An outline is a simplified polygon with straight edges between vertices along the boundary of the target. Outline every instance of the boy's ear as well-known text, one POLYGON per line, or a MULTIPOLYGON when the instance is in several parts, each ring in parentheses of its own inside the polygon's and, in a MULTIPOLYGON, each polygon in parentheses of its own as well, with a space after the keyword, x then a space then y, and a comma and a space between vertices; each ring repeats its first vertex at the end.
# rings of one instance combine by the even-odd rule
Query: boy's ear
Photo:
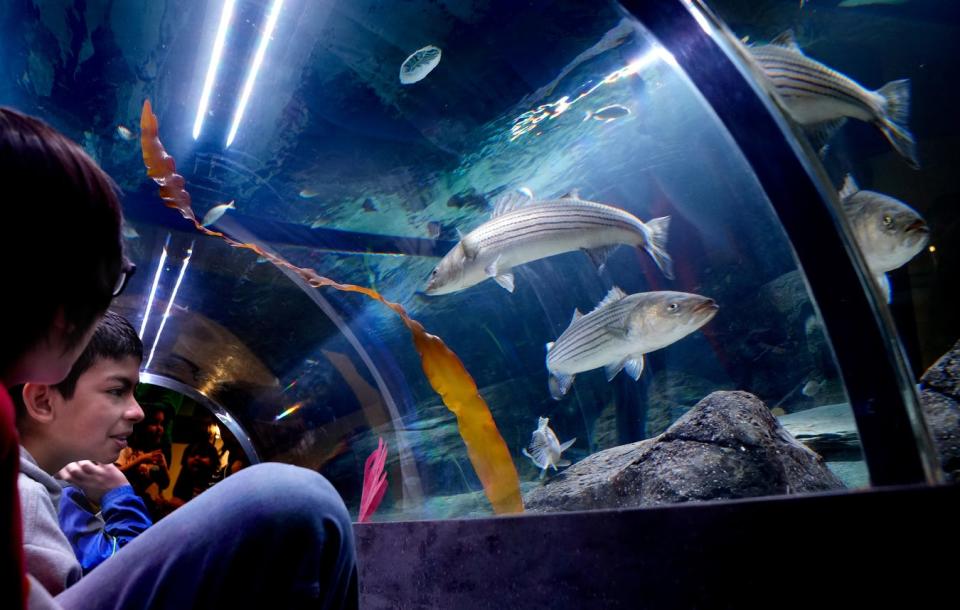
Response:
POLYGON ((27 415, 32 419, 41 423, 49 423, 55 419, 55 406, 60 397, 59 392, 50 385, 42 384, 27 383, 23 387, 22 393, 23 401, 27 415))

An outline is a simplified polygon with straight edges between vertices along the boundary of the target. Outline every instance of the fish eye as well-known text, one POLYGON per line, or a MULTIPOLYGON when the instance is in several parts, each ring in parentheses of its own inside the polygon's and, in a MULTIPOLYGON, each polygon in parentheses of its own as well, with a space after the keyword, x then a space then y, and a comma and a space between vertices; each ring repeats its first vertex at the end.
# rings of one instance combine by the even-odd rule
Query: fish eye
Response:
POLYGON ((674 302, 672 302, 667 306, 667 310, 671 312, 673 312, 679 309, 679 307, 678 303, 674 302))
POLYGON ((882 219, 882 221, 885 227, 891 227, 893 224, 893 220, 891 216, 889 215, 884 215, 882 219))

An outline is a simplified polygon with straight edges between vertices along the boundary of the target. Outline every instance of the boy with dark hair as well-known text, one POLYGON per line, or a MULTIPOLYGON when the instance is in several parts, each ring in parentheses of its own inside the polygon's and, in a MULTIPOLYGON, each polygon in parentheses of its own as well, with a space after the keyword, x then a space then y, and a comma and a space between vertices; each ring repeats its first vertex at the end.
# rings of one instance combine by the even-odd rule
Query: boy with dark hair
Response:
MULTIPOLYGON (((122 258, 120 208, 110 178, 74 143, 39 120, 0 107, 0 186, 13 198, 4 201, 4 219, 0 226, 0 279, 16 297, 4 299, 5 314, 0 321, 0 505, 0 585, 5 609, 30 608, 80 608, 358 607, 356 558, 350 516, 333 486, 318 473, 285 464, 258 464, 240 471, 141 534, 110 559, 54 599, 37 581, 25 575, 17 482, 19 458, 13 406, 6 388, 29 382, 50 387, 64 380, 95 330, 95 325, 134 269, 122 258)), ((123 445, 131 416, 109 411, 114 419, 108 430, 76 417, 65 447, 102 450, 123 445), (100 439, 81 438, 100 427, 100 439)), ((35 460, 53 463, 63 456, 38 454, 35 460)), ((56 400, 51 391, 33 396, 33 401, 56 400)), ((53 410, 41 404, 34 412, 46 418, 53 410)))
POLYGON ((63 382, 53 385, 26 383, 17 401, 17 424, 21 439, 19 488, 24 530, 24 546, 28 570, 53 595, 74 584, 82 574, 94 568, 152 524, 143 503, 114 463, 135 423, 144 417, 134 397, 143 348, 134 328, 123 317, 108 311, 98 324, 95 333, 63 382), (52 476, 59 471, 63 480, 74 485, 61 491, 61 484, 52 476))

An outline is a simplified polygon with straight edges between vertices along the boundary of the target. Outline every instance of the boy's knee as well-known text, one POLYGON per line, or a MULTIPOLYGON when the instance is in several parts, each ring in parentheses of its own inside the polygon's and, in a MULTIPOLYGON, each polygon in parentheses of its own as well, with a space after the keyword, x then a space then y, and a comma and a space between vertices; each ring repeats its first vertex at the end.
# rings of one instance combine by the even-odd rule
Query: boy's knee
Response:
POLYGON ((332 523, 342 530, 350 531, 352 524, 350 516, 342 499, 331 483, 317 472, 295 466, 271 462, 249 467, 228 478, 224 483, 234 480, 237 485, 245 482, 242 493, 257 506, 267 509, 277 521, 289 526, 300 521, 308 521, 326 528, 332 523))

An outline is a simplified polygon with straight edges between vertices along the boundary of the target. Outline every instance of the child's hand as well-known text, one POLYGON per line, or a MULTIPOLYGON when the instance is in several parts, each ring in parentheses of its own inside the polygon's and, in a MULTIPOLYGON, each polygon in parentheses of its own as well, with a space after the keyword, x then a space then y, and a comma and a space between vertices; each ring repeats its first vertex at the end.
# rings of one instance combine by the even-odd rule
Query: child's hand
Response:
POLYGON ((106 492, 121 486, 129 484, 122 472, 114 464, 99 464, 86 460, 68 464, 60 471, 57 476, 67 482, 79 488, 89 500, 99 504, 102 497, 106 492))

